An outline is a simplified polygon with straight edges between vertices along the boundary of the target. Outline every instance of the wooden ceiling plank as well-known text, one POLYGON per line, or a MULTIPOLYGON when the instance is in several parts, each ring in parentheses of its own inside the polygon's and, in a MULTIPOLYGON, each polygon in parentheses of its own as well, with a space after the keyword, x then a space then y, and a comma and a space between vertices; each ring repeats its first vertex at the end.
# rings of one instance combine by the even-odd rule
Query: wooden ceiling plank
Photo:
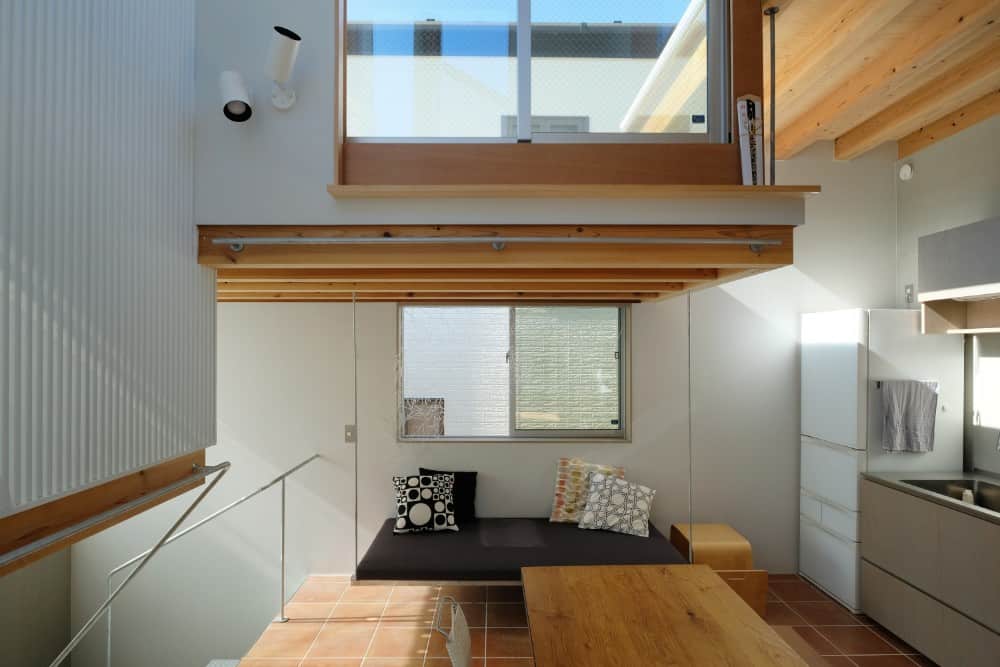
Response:
POLYGON ((789 230, 789 225, 569 225, 562 224, 550 225, 528 224, 524 225, 326 225, 318 226, 268 225, 199 225, 199 237, 201 245, 210 244, 215 239, 265 238, 290 239, 392 238, 399 239, 520 237, 565 238, 610 238, 669 239, 677 238, 744 239, 782 238, 789 230))
POLYGON ((248 268, 340 268, 344 269, 405 268, 419 269, 447 267, 475 269, 518 268, 541 269, 566 268, 584 269, 623 268, 772 268, 792 263, 792 229, 788 228, 780 246, 767 246, 758 254, 745 245, 652 245, 594 244, 558 246, 546 243, 514 243, 499 251, 483 245, 442 245, 426 244, 416 248, 404 245, 249 245, 237 253, 227 246, 203 244, 198 258, 202 265, 218 268, 241 266, 248 268))
MULTIPOLYGON (((558 302, 573 301, 582 302, 597 301, 606 302, 648 300, 657 299, 661 295, 657 292, 587 293, 571 293, 497 292, 469 293, 442 292, 436 293, 403 292, 391 292, 387 293, 367 293, 359 294, 357 300, 361 302, 434 302, 443 300, 456 301, 480 301, 484 300, 503 301, 554 301, 558 302)), ((313 301, 346 302, 352 301, 350 295, 332 293, 284 292, 266 292, 219 295, 218 301, 223 302, 246 301, 285 301, 290 300, 313 301)))
POLYGON ((996 89, 983 97, 967 105, 931 122, 900 139, 898 143, 898 158, 903 159, 933 144, 1000 113, 1000 89, 996 89))
POLYGON ((309 293, 341 293, 347 295, 354 293, 403 292, 451 292, 455 293, 470 292, 476 293, 495 292, 580 292, 589 293, 610 292, 614 293, 629 292, 674 292, 684 289, 684 283, 652 282, 623 283, 615 282, 602 283, 582 282, 559 283, 541 282, 536 283, 510 282, 423 283, 401 282, 392 283, 384 282, 236 282, 218 281, 217 294, 257 293, 271 291, 309 293))
POLYGON ((842 74, 843 80, 833 90, 787 123, 783 123, 776 137, 776 154, 779 159, 788 159, 819 139, 833 139, 839 134, 885 108, 895 100, 919 87, 927 76, 933 76, 985 46, 1000 30, 1000 0, 924 0, 913 5, 900 15, 900 21, 913 27, 904 31, 889 31, 895 38, 878 41, 879 52, 859 70, 842 74))
POLYGON ((916 0, 847 0, 832 3, 827 0, 813 1, 796 4, 797 16, 783 15, 780 10, 776 18, 777 45, 784 53, 775 59, 778 64, 776 100, 779 116, 776 120, 780 129, 785 120, 793 118, 841 84, 845 73, 852 71, 863 62, 859 47, 877 38, 884 28, 916 0), (797 38, 792 30, 804 33, 795 44, 785 44, 797 38), (800 26, 789 25, 796 20, 800 26))
POLYGON ((835 158, 843 160, 853 159, 887 141, 898 139, 918 130, 921 126, 945 115, 952 110, 964 107, 986 95, 1000 86, 1000 44, 992 44, 987 48, 889 106, 835 140, 835 158))
POLYGON ((426 269, 301 269, 249 269, 238 267, 217 270, 217 279, 226 282, 316 282, 361 281, 382 282, 405 281, 411 283, 434 282, 521 282, 648 282, 652 281, 689 283, 716 280, 718 273, 716 269, 644 269, 632 268, 610 269, 426 269))

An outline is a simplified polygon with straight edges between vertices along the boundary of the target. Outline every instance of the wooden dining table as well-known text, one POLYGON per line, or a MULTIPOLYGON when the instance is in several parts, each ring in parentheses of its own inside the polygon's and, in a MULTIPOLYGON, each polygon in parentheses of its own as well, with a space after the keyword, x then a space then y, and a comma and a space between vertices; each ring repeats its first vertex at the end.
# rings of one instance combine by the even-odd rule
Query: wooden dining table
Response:
POLYGON ((707 565, 639 565, 629 566, 522 567, 522 582, 536 667, 568 667, 737 666, 805 666, 806 662, 707 565))

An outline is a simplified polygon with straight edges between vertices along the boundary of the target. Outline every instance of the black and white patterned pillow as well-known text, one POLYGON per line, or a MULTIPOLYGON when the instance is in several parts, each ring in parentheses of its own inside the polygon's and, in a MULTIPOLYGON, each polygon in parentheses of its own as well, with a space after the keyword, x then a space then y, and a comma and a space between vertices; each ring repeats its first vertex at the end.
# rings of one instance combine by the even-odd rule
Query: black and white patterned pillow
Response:
POLYGON ((648 537, 649 533, 648 523, 653 501, 656 491, 648 487, 619 478, 595 472, 590 474, 590 481, 586 504, 578 526, 583 529, 607 530, 637 536, 648 537))
POLYGON ((453 474, 433 474, 435 475, 393 476, 393 483, 395 488, 397 508, 394 533, 402 533, 459 530, 455 520, 453 490, 455 478, 453 474))

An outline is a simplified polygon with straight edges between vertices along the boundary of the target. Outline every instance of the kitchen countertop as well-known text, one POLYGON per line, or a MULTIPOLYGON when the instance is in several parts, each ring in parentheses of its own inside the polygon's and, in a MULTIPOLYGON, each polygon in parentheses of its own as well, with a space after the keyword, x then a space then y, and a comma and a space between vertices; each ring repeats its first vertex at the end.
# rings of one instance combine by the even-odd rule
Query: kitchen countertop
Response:
POLYGON ((866 472, 861 474, 863 478, 938 504, 991 522, 1000 525, 1000 513, 979 506, 967 504, 947 496, 940 494, 909 484, 904 480, 976 480, 1000 486, 1000 478, 994 475, 977 472, 953 472, 866 472))

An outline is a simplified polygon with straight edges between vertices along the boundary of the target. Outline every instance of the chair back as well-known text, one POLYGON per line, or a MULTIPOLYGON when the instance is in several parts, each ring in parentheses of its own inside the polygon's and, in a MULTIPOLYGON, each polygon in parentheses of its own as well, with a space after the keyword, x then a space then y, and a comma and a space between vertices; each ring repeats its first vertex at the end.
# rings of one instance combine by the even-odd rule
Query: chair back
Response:
POLYGON ((443 596, 439 599, 435 622, 433 629, 444 636, 448 653, 452 663, 453 667, 469 667, 471 662, 471 638, 467 620, 461 607, 453 597, 443 596), (450 606, 451 626, 447 631, 442 627, 443 615, 446 604, 450 606))

